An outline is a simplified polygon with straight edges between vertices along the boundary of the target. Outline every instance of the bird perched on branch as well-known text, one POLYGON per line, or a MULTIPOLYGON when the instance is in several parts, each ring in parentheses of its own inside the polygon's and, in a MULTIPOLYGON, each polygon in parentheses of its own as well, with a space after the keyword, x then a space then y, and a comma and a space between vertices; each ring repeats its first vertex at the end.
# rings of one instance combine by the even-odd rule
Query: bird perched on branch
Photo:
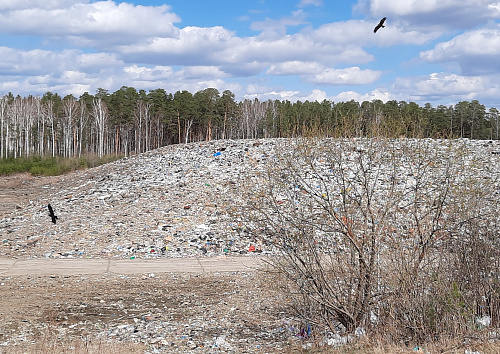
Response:
POLYGON ((380 21, 378 25, 374 28, 374 33, 375 33, 381 28, 385 28, 384 23, 386 19, 386 17, 383 17, 380 21))
POLYGON ((49 215, 51 218, 53 223, 56 224, 56 220, 59 218, 54 214, 54 211, 51 205, 49 203, 48 205, 49 215))

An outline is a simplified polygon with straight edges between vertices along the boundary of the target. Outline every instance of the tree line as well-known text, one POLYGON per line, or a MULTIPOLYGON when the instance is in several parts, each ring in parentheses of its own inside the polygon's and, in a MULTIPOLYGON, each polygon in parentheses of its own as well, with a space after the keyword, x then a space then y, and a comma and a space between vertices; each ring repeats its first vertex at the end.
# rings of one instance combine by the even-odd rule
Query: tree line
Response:
POLYGON ((237 103, 234 93, 228 90, 221 92, 214 88, 207 88, 193 94, 187 91, 178 91, 173 94, 161 89, 146 91, 124 86, 112 93, 99 88, 94 96, 86 92, 77 98, 72 95, 62 97, 56 93, 48 92, 41 96, 15 96, 11 93, 0 97, 0 158, 28 156, 34 155, 72 156, 93 155, 101 157, 105 155, 126 155, 148 151, 165 145, 217 139, 231 139, 289 137, 314 135, 325 136, 349 136, 430 137, 437 138, 442 137, 480 139, 499 139, 499 112, 495 107, 488 110, 476 100, 459 102, 455 105, 434 107, 427 102, 423 107, 414 102, 373 100, 360 103, 353 100, 335 103, 329 100, 297 102, 274 100, 263 101, 245 99, 237 103))

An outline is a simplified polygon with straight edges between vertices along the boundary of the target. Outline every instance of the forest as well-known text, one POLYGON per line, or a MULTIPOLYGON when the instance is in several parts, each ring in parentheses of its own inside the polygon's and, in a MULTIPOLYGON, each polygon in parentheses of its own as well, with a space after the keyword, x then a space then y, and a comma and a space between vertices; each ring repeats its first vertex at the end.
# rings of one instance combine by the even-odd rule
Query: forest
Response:
POLYGON ((260 101, 256 99, 237 102, 233 93, 228 90, 221 92, 214 88, 209 88, 193 93, 186 91, 178 91, 173 94, 161 89, 146 91, 124 86, 112 93, 99 88, 94 96, 86 92, 78 98, 71 95, 62 97, 56 93, 48 92, 41 96, 16 97, 11 93, 0 97, 0 157, 7 158, 38 156, 59 156, 68 157, 118 155, 125 156, 154 149, 165 145, 217 139, 239 139, 308 136, 312 135, 338 137, 367 136, 490 139, 499 140, 499 111, 495 108, 488 109, 476 100, 459 102, 455 105, 434 107, 427 102, 423 107, 414 102, 373 100, 359 103, 353 100, 347 102, 317 101, 294 102, 276 100, 260 101))

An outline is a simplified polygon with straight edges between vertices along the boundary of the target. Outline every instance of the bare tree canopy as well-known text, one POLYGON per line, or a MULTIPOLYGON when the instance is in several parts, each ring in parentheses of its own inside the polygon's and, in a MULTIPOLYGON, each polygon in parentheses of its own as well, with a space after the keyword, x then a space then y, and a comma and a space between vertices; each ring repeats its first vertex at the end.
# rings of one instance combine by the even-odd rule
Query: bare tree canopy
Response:
POLYGON ((284 140, 275 150, 273 164, 261 173, 257 172, 245 180, 247 192, 233 198, 240 203, 237 214, 256 238, 261 237, 276 248, 279 257, 269 257, 270 272, 281 276, 281 287, 293 303, 299 318, 316 329, 325 328, 334 333, 340 331, 353 332, 360 328, 371 331, 390 329, 395 338, 403 339, 461 332, 467 331, 475 316, 486 314, 496 323, 500 320, 499 229, 499 197, 496 193, 496 183, 467 150, 467 145, 457 141, 422 139, 304 139, 284 140))

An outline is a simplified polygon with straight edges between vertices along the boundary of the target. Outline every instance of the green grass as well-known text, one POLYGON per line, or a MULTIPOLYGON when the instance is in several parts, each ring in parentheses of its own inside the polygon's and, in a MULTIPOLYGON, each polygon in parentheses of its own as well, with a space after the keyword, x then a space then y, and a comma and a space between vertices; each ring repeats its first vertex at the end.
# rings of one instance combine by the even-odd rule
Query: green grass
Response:
POLYGON ((27 172, 31 173, 32 175, 49 176, 61 175, 62 174, 79 169, 83 169, 95 167, 121 158, 122 156, 109 155, 100 159, 94 156, 78 157, 71 158, 57 157, 39 156, 12 158, 13 157, 0 159, 0 175, 7 175, 16 173, 27 172))

